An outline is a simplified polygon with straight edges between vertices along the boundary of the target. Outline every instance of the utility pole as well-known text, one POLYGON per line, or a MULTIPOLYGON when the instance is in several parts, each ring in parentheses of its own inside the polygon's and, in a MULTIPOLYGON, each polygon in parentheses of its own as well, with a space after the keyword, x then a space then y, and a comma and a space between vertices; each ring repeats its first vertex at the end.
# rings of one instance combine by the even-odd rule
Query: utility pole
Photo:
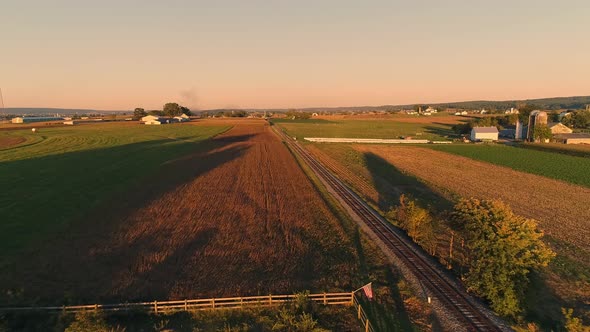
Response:
POLYGON ((1 117, 5 116, 4 111, 4 104, 3 99, 2 90, 0 87, 0 117, 1 117))

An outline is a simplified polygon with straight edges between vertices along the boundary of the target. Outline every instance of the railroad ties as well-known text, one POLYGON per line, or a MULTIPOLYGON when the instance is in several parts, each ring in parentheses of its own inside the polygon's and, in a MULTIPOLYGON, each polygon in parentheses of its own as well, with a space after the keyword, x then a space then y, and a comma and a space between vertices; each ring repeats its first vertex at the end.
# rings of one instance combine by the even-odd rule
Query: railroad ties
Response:
POLYGON ((435 263, 429 261, 420 254, 416 252, 416 248, 404 238, 382 217, 372 208, 368 206, 365 202, 298 143, 281 131, 277 130, 294 152, 307 163, 310 168, 350 207, 375 234, 395 256, 401 260, 440 303, 469 331, 505 331, 497 323, 492 320, 475 305, 471 302, 466 293, 448 280, 434 265, 435 263))

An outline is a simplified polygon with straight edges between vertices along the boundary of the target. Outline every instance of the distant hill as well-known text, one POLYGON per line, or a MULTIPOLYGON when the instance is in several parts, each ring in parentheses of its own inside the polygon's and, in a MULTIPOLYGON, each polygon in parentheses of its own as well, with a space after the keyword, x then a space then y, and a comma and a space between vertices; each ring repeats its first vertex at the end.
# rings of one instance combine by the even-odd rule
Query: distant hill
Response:
POLYGON ((19 115, 33 115, 37 116, 44 115, 51 115, 58 114, 62 115, 85 114, 108 114, 128 112, 133 112, 131 111, 107 111, 103 110, 81 109, 74 109, 52 108, 5 108, 0 110, 0 112, 4 114, 19 115))
POLYGON ((523 104, 532 105, 536 105, 541 109, 549 110, 570 109, 582 109, 586 107, 586 105, 590 104, 590 96, 575 96, 573 97, 560 97, 536 99, 502 101, 473 101, 449 103, 433 104, 435 105, 449 108, 488 109, 507 109, 513 107, 517 108, 519 106, 523 104))
MULTIPOLYGON (((505 110, 512 107, 517 108, 525 104, 530 105, 536 105, 538 108, 546 110, 573 109, 582 109, 590 104, 590 96, 574 96, 570 97, 559 97, 535 99, 512 100, 500 101, 487 101, 483 100, 477 101, 450 102, 444 103, 420 103, 399 105, 363 106, 341 107, 314 107, 297 109, 309 112, 343 112, 352 111, 357 112, 380 111, 393 111, 412 108, 417 105, 474 110, 478 109, 497 110, 505 110)), ((248 111, 256 111, 261 112, 265 111, 274 112, 285 112, 290 109, 285 108, 283 109, 244 109, 248 111)), ((202 110, 205 112, 215 113, 228 110, 224 109, 216 109, 214 110, 202 110)))

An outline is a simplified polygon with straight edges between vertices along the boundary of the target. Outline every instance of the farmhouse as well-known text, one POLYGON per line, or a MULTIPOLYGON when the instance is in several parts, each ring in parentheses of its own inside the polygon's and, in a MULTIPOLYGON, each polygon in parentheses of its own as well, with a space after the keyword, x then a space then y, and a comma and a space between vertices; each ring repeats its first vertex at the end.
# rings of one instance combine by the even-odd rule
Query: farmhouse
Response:
POLYGON ((493 141, 498 140, 498 135, 499 133, 497 128, 495 127, 476 127, 472 129, 470 137, 471 141, 493 141))
POLYGON ((566 134, 573 133, 573 130, 566 126, 561 123, 557 122, 550 122, 552 123, 548 123, 547 126, 551 131, 551 132, 553 135, 560 134, 566 134))

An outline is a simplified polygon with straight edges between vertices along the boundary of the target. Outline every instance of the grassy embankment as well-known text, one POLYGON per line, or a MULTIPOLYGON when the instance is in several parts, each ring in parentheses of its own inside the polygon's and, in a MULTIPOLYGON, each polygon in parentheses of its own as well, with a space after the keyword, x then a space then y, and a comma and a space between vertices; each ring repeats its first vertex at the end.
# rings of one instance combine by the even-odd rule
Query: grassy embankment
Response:
POLYGON ((27 130, 0 132, 0 137, 21 136, 26 140, 20 144, 0 150, 0 213, 3 221, 0 225, 0 266, 11 256, 29 246, 34 241, 41 241, 51 233, 58 232, 66 225, 105 200, 114 192, 123 190, 133 183, 153 173, 165 162, 204 146, 206 139, 227 129, 227 126, 196 126, 184 125, 162 126, 135 126, 115 124, 102 124, 74 127, 44 128, 35 134, 27 130))

